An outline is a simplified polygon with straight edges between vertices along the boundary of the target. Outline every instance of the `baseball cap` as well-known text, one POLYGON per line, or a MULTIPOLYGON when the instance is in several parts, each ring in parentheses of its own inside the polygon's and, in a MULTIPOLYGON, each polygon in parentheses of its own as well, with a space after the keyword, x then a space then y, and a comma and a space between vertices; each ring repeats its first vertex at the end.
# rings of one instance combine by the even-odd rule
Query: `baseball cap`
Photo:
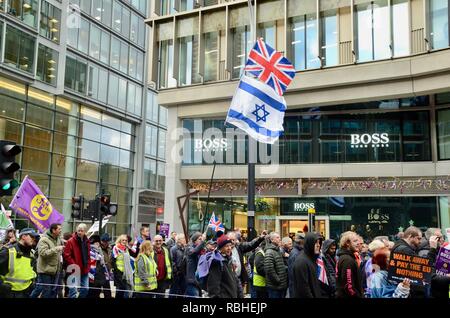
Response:
POLYGON ((101 241, 110 242, 111 240, 111 239, 108 233, 105 233, 101 235, 100 239, 101 241))
POLYGON ((22 229, 19 233, 19 238, 23 235, 30 235, 36 238, 37 237, 40 235, 33 229, 31 228, 26 228, 22 229))
POLYGON ((206 245, 217 245, 217 242, 211 239, 212 240, 207 241, 206 245))

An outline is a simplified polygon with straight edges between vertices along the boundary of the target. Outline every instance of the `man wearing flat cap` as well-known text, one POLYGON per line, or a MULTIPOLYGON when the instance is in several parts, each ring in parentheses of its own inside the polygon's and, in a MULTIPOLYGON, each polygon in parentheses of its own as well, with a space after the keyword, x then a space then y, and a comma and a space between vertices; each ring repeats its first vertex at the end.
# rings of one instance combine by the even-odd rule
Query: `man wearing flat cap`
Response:
POLYGON ((19 236, 19 241, 8 248, 3 248, 0 252, 0 288, 2 291, 2 297, 15 298, 29 298, 30 295, 33 288, 33 283, 36 275, 31 264, 32 258, 31 254, 32 250, 32 247, 39 235, 31 228, 25 228, 20 231, 19 236))

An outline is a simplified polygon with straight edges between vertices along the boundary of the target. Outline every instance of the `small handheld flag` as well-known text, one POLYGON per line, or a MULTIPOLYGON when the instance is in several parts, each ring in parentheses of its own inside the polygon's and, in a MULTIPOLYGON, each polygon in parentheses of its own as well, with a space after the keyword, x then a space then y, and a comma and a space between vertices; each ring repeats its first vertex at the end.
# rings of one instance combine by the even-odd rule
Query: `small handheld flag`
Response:
POLYGON ((319 281, 327 285, 329 285, 328 279, 327 277, 325 268, 323 260, 321 256, 319 256, 316 261, 317 265, 317 273, 319 281))
POLYGON ((213 212, 209 222, 208 224, 208 228, 212 228, 215 232, 222 231, 220 232, 225 232, 225 229, 221 221, 215 216, 214 212, 213 212))

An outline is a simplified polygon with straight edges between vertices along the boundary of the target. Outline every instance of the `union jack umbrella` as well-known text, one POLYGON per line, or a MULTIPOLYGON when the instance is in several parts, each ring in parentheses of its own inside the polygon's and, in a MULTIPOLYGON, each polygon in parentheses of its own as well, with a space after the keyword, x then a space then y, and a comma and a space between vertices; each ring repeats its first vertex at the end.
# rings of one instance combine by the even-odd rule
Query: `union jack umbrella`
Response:
POLYGON ((264 42, 262 38, 259 38, 250 53, 244 70, 255 76, 260 80, 272 87, 281 97, 295 76, 295 69, 291 62, 280 53, 264 42))
POLYGON ((221 221, 215 216, 214 212, 213 212, 210 220, 208 224, 208 227, 213 229, 216 232, 220 231, 225 232, 225 229, 221 221))

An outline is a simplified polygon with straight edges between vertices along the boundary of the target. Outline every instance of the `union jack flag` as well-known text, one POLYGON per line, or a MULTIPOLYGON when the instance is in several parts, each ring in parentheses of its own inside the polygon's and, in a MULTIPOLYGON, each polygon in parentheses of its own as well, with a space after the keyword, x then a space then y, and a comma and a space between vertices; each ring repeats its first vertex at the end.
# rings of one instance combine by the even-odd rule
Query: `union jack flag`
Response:
POLYGON ((225 229, 221 221, 215 216, 214 212, 213 212, 210 220, 208 224, 208 228, 212 228, 215 232, 222 231, 220 232, 225 232, 225 229))
POLYGON ((290 61, 281 54, 267 44, 260 37, 250 52, 245 68, 245 70, 270 86, 271 86, 281 97, 295 76, 295 70, 290 61))
POLYGON ((316 261, 317 267, 317 271, 318 279, 323 283, 327 285, 329 285, 327 276, 324 263, 322 258, 323 257, 319 256, 316 261))

